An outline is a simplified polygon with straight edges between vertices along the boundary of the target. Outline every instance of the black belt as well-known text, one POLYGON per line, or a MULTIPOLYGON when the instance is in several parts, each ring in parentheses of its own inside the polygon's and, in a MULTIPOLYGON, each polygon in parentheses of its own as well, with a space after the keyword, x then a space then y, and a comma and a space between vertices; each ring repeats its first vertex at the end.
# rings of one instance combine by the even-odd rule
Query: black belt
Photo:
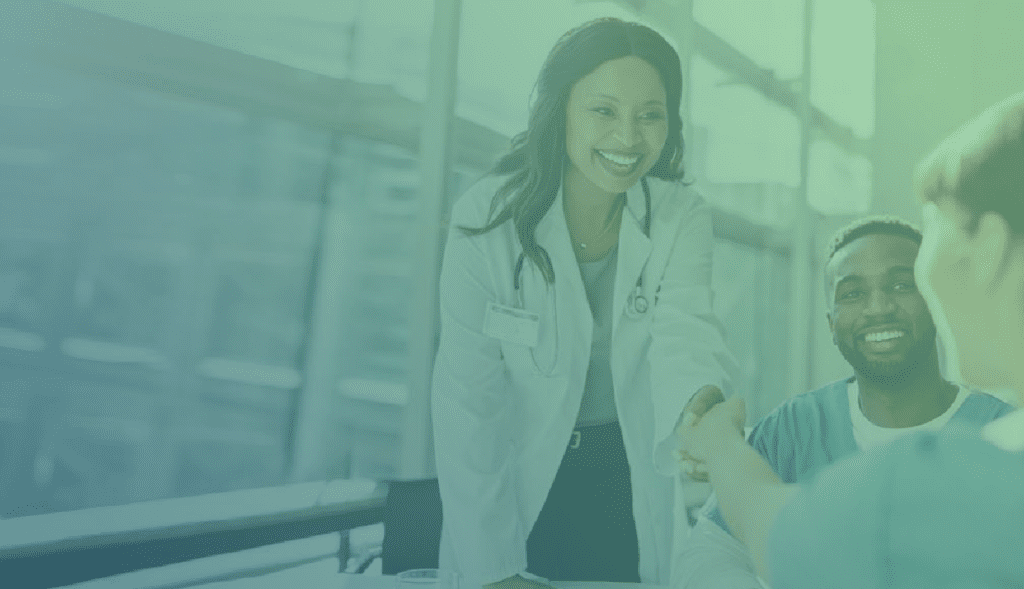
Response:
POLYGON ((571 450, 579 449, 585 437, 586 438, 588 446, 593 443, 598 444, 602 442, 607 443, 616 437, 621 437, 619 422, 609 422, 611 423, 589 426, 578 426, 572 431, 567 448, 571 450))

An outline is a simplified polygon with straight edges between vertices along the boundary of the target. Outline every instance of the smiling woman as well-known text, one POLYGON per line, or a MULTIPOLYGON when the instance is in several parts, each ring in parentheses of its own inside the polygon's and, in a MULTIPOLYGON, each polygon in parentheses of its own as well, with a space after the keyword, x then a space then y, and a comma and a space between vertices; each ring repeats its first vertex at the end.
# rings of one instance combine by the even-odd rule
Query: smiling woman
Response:
POLYGON ((538 587, 527 573, 551 580, 668 583, 674 530, 678 481, 672 432, 688 403, 702 407, 722 393, 734 366, 711 308, 711 218, 706 203, 682 181, 681 67, 677 53, 661 35, 640 24, 604 17, 569 31, 554 45, 541 70, 527 130, 514 139, 509 153, 455 204, 440 280, 441 332, 432 393, 437 469, 444 512, 441 564, 462 574, 468 585, 500 589, 538 587))

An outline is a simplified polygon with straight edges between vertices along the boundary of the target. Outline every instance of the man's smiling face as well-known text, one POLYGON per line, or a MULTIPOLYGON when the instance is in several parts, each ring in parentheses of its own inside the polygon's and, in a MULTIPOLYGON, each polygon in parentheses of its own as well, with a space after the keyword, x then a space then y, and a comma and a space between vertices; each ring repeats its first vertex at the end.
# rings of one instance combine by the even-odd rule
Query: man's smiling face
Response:
POLYGON ((934 359, 935 343, 935 327, 926 305, 915 284, 914 265, 918 250, 918 243, 906 237, 884 234, 869 234, 856 239, 837 251, 827 268, 832 292, 828 317, 834 341, 844 357, 861 377, 882 386, 899 386, 934 359))

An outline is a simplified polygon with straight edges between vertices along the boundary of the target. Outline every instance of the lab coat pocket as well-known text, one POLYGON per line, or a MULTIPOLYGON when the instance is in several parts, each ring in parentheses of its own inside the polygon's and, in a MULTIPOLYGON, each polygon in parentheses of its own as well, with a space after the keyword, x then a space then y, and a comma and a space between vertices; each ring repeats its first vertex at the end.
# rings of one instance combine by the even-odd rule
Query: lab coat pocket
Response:
POLYGON ((516 341, 502 338, 501 349, 506 367, 514 380, 527 375, 548 377, 557 375, 559 371, 559 343, 555 323, 542 316, 539 321, 536 344, 532 346, 516 341))

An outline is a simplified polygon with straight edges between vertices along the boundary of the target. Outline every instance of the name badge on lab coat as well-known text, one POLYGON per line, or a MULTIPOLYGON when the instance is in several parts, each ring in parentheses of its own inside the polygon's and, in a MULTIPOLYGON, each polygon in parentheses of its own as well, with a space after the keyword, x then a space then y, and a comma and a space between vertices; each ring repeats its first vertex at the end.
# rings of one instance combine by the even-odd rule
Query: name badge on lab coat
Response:
POLYGON ((483 328, 485 335, 503 340, 512 343, 533 347, 538 344, 539 322, 539 315, 516 308, 504 306, 490 301, 487 307, 483 328))

